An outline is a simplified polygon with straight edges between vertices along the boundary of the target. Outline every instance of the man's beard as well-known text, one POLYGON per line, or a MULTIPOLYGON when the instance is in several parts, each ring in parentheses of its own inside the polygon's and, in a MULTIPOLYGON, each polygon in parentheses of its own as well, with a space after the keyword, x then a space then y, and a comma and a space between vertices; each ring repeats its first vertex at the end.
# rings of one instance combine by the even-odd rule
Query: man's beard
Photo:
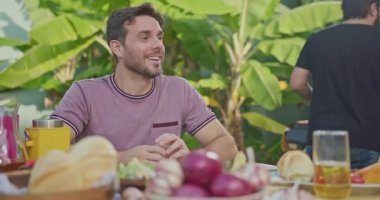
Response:
POLYGON ((130 63, 127 62, 125 66, 126 67, 130 70, 146 78, 152 79, 153 78, 162 74, 162 69, 161 66, 159 71, 153 71, 149 70, 147 66, 138 62, 130 63))

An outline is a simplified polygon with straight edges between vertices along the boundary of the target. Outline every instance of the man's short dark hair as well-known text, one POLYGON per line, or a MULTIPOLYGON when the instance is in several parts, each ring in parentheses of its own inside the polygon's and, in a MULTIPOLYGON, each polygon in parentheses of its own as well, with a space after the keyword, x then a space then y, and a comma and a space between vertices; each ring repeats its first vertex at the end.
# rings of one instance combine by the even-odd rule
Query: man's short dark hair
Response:
POLYGON ((117 10, 113 12, 107 21, 106 33, 106 37, 108 45, 110 45, 110 41, 113 40, 117 40, 122 43, 124 43, 125 38, 128 31, 125 26, 125 23, 129 24, 131 22, 135 19, 135 17, 144 15, 153 17, 158 22, 160 26, 162 26, 164 22, 163 17, 153 8, 151 4, 147 3, 145 3, 141 5, 136 7, 130 7, 117 10))
POLYGON ((365 18, 368 16, 368 12, 372 4, 375 3, 379 6, 380 0, 343 0, 342 2, 343 20, 356 19, 354 18, 359 19, 365 18))

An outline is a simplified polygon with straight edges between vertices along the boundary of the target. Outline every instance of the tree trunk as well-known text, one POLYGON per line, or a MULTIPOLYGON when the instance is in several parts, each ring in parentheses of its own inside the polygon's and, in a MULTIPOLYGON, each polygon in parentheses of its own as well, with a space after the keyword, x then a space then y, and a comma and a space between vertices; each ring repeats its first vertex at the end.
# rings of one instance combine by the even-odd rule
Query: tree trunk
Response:
POLYGON ((242 131, 242 119, 240 110, 241 102, 243 97, 240 96, 239 91, 241 86, 241 82, 242 78, 240 74, 240 63, 236 64, 238 65, 233 66, 232 74, 232 78, 229 98, 227 104, 226 120, 225 123, 226 128, 234 138, 239 151, 243 151, 245 150, 244 141, 244 135, 242 131))
POLYGON ((229 132, 234 138, 239 151, 245 151, 244 138, 244 134, 242 130, 242 120, 241 113, 239 108, 234 108, 228 117, 227 116, 228 120, 226 123, 226 127, 229 132))

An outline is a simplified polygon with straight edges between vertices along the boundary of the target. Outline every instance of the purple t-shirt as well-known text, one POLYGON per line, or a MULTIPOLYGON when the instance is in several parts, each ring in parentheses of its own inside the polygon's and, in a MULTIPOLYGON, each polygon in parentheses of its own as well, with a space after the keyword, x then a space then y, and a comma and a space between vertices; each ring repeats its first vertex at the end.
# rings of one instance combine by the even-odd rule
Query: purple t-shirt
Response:
POLYGON ((215 115, 206 105, 199 93, 182 78, 162 75, 154 78, 152 89, 144 95, 138 96, 131 95, 124 92, 117 86, 114 80, 114 74, 98 78, 78 81, 73 83, 71 87, 65 94, 56 110, 50 117, 61 119, 73 128, 76 134, 79 138, 89 135, 101 135, 105 137, 113 143, 117 150, 125 150, 141 144, 153 145, 156 138, 163 133, 173 133, 180 136, 183 128, 192 135, 196 134, 199 130, 211 121, 215 119, 215 115))

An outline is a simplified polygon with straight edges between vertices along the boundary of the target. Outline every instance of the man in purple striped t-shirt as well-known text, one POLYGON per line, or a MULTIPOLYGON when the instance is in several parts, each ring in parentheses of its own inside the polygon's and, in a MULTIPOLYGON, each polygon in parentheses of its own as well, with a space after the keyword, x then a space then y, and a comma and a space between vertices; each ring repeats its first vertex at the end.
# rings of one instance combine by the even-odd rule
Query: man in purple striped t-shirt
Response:
POLYGON ((208 109, 200 94, 182 78, 161 75, 162 71, 161 64, 164 58, 165 50, 163 43, 163 32, 161 28, 163 21, 162 16, 152 8, 150 4, 144 4, 137 7, 131 7, 115 11, 107 21, 107 40, 116 61, 116 68, 114 73, 103 77, 75 82, 66 93, 56 110, 51 117, 61 119, 71 128, 72 139, 84 137, 90 135, 101 135, 110 140, 119 152, 119 162, 127 162, 134 157, 155 162, 168 157, 178 159, 190 153, 187 147, 180 137, 182 130, 186 130, 205 147, 216 152, 224 160, 232 159, 238 150, 233 138, 215 117, 214 113, 208 109))

